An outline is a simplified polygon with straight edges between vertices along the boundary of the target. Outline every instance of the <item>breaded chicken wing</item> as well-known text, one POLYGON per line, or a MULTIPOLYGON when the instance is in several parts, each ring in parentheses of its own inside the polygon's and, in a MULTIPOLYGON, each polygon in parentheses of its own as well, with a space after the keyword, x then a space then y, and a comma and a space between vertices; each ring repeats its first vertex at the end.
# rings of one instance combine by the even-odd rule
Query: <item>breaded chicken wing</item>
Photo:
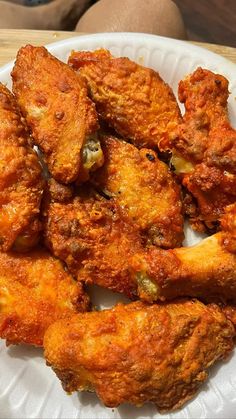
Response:
POLYGON ((64 203, 50 202, 46 211, 45 234, 46 243, 55 256, 66 262, 69 269, 79 280, 89 283, 93 283, 112 290, 126 294, 130 298, 138 297, 145 301, 169 300, 180 296, 189 297, 198 297, 208 301, 215 297, 217 301, 231 301, 236 303, 236 231, 235 227, 236 211, 236 205, 230 206, 222 220, 222 231, 205 239, 197 245, 166 250, 151 246, 144 248, 142 238, 137 230, 115 201, 99 200, 93 196, 81 196, 64 203))
MULTIPOLYGON (((44 213, 46 217, 44 231, 46 244, 55 256, 66 262, 67 266, 72 274, 80 280, 89 283, 94 283, 117 292, 122 292, 132 297, 136 286, 132 282, 128 268, 128 263, 129 257, 142 249, 141 240, 138 232, 125 214, 115 201, 109 201, 97 195, 86 185, 84 189, 80 189, 79 195, 69 201, 63 202, 54 202, 49 200, 45 206, 44 213)), ((55 185, 53 196, 56 201, 55 185)))
POLYGON ((104 166, 95 173, 91 180, 98 190, 103 192, 111 198, 115 198, 118 203, 127 213, 132 223, 134 223, 141 233, 143 238, 147 243, 166 248, 179 247, 183 240, 183 227, 182 204, 180 190, 167 166, 159 160, 157 154, 153 151, 149 149, 144 149, 139 150, 131 144, 125 142, 112 137, 102 136, 101 143, 105 159, 104 166))
POLYGON ((182 296, 198 297, 208 301, 214 298, 218 301, 231 301, 236 303, 236 203, 228 208, 226 213, 222 220, 222 231, 205 239, 198 244, 192 247, 184 247, 166 251, 161 249, 152 248, 147 251, 135 255, 130 262, 131 266, 133 281, 137 281, 138 289, 137 293, 141 299, 152 301, 171 299, 182 296))
POLYGON ((38 239, 38 234, 41 227, 38 218, 41 200, 44 184, 42 177, 42 171, 36 154, 29 145, 29 136, 14 97, 11 93, 4 85, 0 84, 0 250, 7 251, 13 246, 18 250, 24 251, 35 245, 38 239))
POLYGON ((75 282, 73 279, 64 269, 61 262, 52 257, 46 250, 38 249, 26 254, 22 255, 14 253, 0 253, 0 337, 7 340, 7 344, 18 344, 22 343, 42 346, 44 334, 47 328, 58 319, 69 318, 76 313, 87 309, 89 301, 80 284, 75 282))
MULTIPOLYGON (((191 215, 192 224, 195 229, 202 230, 213 227, 223 213, 226 206, 236 201, 236 132, 230 125, 227 112, 228 82, 223 76, 199 68, 179 84, 179 99, 185 106, 186 111, 181 125, 177 128, 176 133, 169 141, 163 141, 160 145, 161 149, 171 148, 173 155, 172 162, 182 179, 182 183, 193 196, 197 203, 197 208, 191 215)), ((190 211, 187 205, 187 212, 190 211)))
POLYGON ((69 183, 76 180, 85 181, 88 177, 89 171, 101 166, 103 162, 102 152, 96 134, 98 124, 95 106, 87 96, 87 90, 84 82, 81 77, 66 65, 54 57, 43 47, 35 47, 28 45, 19 50, 12 74, 13 82, 13 90, 23 113, 32 132, 34 143, 39 146, 43 153, 50 172, 55 179, 63 183, 69 183))
POLYGON ((217 306, 205 306, 197 301, 178 301, 173 303, 148 306, 140 302, 124 305, 120 304, 109 310, 87 313, 75 316, 69 321, 64 320, 54 323, 46 332, 44 341, 45 355, 47 362, 53 369, 61 381, 64 389, 69 392, 86 390, 94 391, 107 407, 115 407, 125 402, 140 406, 147 402, 155 403, 160 412, 179 408, 187 401, 193 397, 201 385, 208 377, 207 369, 218 360, 226 357, 233 348, 233 337, 235 333, 232 325, 225 317, 217 306))
POLYGON ((129 139, 138 147, 158 148, 158 143, 164 138, 171 136, 177 125, 181 122, 181 118, 179 108, 171 88, 162 80, 158 73, 151 69, 143 67, 126 58, 114 58, 108 50, 101 49, 94 52, 72 52, 69 61, 69 65, 76 70, 86 79, 91 97, 96 104, 97 109, 102 118, 123 137, 129 139))

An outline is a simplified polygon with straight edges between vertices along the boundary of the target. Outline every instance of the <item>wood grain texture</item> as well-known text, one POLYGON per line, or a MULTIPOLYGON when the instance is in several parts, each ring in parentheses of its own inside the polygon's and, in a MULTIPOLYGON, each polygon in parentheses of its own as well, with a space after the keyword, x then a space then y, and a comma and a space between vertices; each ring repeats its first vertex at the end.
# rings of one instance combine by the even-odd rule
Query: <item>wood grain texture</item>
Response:
POLYGON ((17 50, 22 46, 28 44, 38 45, 43 45, 51 43, 67 38, 80 35, 78 33, 72 32, 67 32, 59 31, 61 32, 51 31, 25 30, 23 30, 11 29, 13 30, 5 29, 0 29, 0 67, 15 58, 17 50))
MULTIPOLYGON (((0 66, 4 65, 15 58, 17 51, 21 46, 31 43, 34 45, 43 45, 47 44, 71 37, 83 35, 82 33, 74 32, 63 32, 28 30, 18 30, 0 29, 0 66)), ((232 61, 236 63, 236 49, 228 47, 217 45, 195 42, 191 42, 208 49, 219 54, 232 61)))
POLYGON ((236 0, 198 0, 194 1, 188 0, 173 0, 181 10, 188 34, 190 40, 194 40, 218 44, 222 44, 234 47, 236 47, 236 0))

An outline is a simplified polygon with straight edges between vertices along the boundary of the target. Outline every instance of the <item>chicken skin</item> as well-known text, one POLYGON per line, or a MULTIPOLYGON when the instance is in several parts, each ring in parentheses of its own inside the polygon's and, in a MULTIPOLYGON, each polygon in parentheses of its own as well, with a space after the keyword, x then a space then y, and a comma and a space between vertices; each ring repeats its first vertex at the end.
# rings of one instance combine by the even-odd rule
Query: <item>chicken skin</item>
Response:
POLYGON ((212 73, 211 71, 199 68, 179 84, 179 99, 185 106, 186 111, 182 123, 177 129, 171 140, 163 141, 159 147, 163 149, 170 148, 173 154, 172 162, 181 178, 183 184, 198 203, 194 206, 188 198, 186 209, 190 216, 193 228, 202 231, 214 228, 218 223, 220 217, 223 213, 226 206, 236 201, 236 132, 230 125, 227 112, 228 82, 222 75, 212 73))
POLYGON ((57 320, 71 317, 78 312, 85 311, 88 307, 89 301, 80 284, 74 281, 72 277, 65 271, 60 261, 55 260, 46 250, 38 249, 23 255, 11 252, 9 253, 0 253, 0 337, 6 340, 7 344, 19 344, 21 343, 42 346, 44 334, 46 330, 51 324, 57 320))
POLYGON ((218 300, 236 302, 236 254, 230 252, 222 245, 221 241, 222 237, 221 233, 217 233, 205 239, 199 244, 192 247, 184 247, 166 251, 159 249, 153 248, 135 255, 130 262, 131 276, 137 284, 137 295, 145 301, 168 300, 181 296, 188 296, 201 298, 206 301, 216 296, 218 300))
POLYGON ((99 142, 96 136, 98 124, 95 106, 87 96, 87 90, 84 82, 81 77, 66 65, 54 57, 43 47, 35 47, 28 45, 19 50, 12 74, 13 82, 13 90, 15 95, 32 133, 34 143, 39 146, 44 155, 49 171, 56 180, 63 183, 70 183, 76 180, 83 181, 89 177, 89 171, 95 169, 103 164, 103 157, 99 142))
POLYGON ((130 219, 140 231, 143 238, 148 244, 153 244, 160 247, 167 248, 171 248, 181 246, 183 239, 183 227, 182 204, 180 190, 167 166, 159 160, 157 154, 153 151, 149 149, 143 149, 139 150, 131 144, 125 142, 112 137, 102 136, 101 141, 105 162, 102 168, 98 169, 91 180, 98 190, 103 192, 111 198, 115 198, 118 203, 127 213, 130 219))
POLYGON ((38 239, 38 233, 41 228, 38 218, 40 208, 40 204, 44 186, 41 167, 38 161, 37 155, 29 145, 29 134, 28 134, 14 97, 8 89, 2 84, 0 84, 0 251, 8 251, 13 245, 17 250, 24 251, 35 245, 38 239))
POLYGON ((218 360, 225 358, 233 348, 234 328, 216 305, 206 306, 197 301, 177 301, 172 303, 148 306, 141 302, 135 302, 127 305, 119 304, 112 309, 76 315, 69 321, 64 320, 54 323, 47 331, 44 338, 45 358, 62 382, 63 387, 67 392, 78 391, 95 391, 104 404, 109 407, 114 407, 126 402, 139 406, 147 402, 155 403, 159 411, 165 411, 177 409, 194 396, 200 386, 208 377, 207 369, 218 360))
POLYGON ((138 297, 145 301, 152 302, 159 300, 165 301, 179 297, 198 297, 207 301, 215 298, 219 301, 227 301, 236 303, 236 231, 235 227, 236 211, 236 204, 228 207, 225 215, 222 219, 222 231, 215 234, 203 240, 197 245, 166 250, 151 246, 144 248, 142 238, 137 230, 130 220, 116 203, 111 200, 98 199, 93 196, 87 197, 80 196, 73 199, 69 202, 63 203, 53 202, 49 204, 46 212, 45 233, 46 244, 55 255, 65 262, 72 273, 78 280, 99 285, 117 292, 123 293, 131 299, 138 297))
POLYGON ((102 119, 106 121, 110 127, 114 128, 118 134, 125 138, 129 139, 137 146, 157 149, 159 141, 167 137, 171 136, 176 127, 181 121, 180 111, 174 95, 171 89, 161 78, 158 73, 151 69, 143 67, 131 61, 127 58, 114 58, 108 50, 101 49, 94 52, 72 52, 69 61, 69 65, 76 70, 84 77, 87 82, 91 97, 96 104, 97 109, 102 119))
POLYGON ((138 282, 138 289, 137 293, 139 297, 147 301, 164 300, 171 299, 182 296, 198 297, 208 301, 216 297, 216 301, 229 301, 236 304, 236 204, 229 206, 221 222, 222 226, 222 231, 203 240, 198 244, 192 247, 184 247, 166 251, 154 248, 150 249, 146 253, 136 254, 131 262, 133 273, 133 280, 138 282))
POLYGON ((228 304, 224 305, 220 305, 220 307, 222 311, 228 320, 231 321, 235 328, 236 330, 236 305, 234 304, 228 304))
MULTIPOLYGON (((71 273, 81 281, 88 283, 94 283, 117 292, 124 293, 132 298, 136 286, 132 281, 128 268, 128 263, 129 257, 142 250, 141 239, 138 232, 133 226, 129 219, 116 202, 107 200, 99 196, 87 186, 81 188, 78 195, 70 200, 65 202, 56 202, 57 195, 55 185, 53 189, 54 202, 49 199, 44 209, 45 223, 44 227, 45 243, 54 255, 64 261, 71 273)), ((62 195, 62 201, 68 195, 64 192, 62 195)))

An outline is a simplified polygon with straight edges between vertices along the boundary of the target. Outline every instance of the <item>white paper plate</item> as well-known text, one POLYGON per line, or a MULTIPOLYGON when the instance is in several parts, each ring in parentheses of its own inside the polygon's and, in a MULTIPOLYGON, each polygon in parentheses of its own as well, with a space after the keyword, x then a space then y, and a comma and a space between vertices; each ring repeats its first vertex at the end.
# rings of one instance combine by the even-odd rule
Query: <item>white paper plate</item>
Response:
MULTIPOLYGON (((113 409, 104 408, 95 395, 89 393, 66 395, 62 389, 59 381, 50 368, 46 367, 42 354, 42 350, 23 346, 6 348, 4 342, 0 342, 0 419, 36 418, 45 419, 54 418, 67 419, 71 418, 90 419, 121 419, 168 418, 178 419, 187 418, 205 418, 210 419, 221 418, 236 419, 236 355, 231 356, 228 362, 219 364, 210 371, 210 379, 201 389, 200 393, 180 411, 167 415, 159 415, 153 405, 149 404, 140 409, 126 405, 113 409)), ((65 61, 72 49, 91 50, 101 47, 108 48, 115 56, 126 56, 142 64, 156 69, 166 82, 170 84, 176 93, 179 80, 199 66, 204 67, 224 75, 229 79, 231 95, 229 101, 229 111, 232 124, 236 127, 236 65, 211 52, 184 42, 151 35, 137 34, 114 33, 82 36, 61 41, 52 44, 47 48, 61 60, 65 61)), ((97 301, 101 301, 105 307, 116 301, 116 297, 103 290, 95 293, 97 301)), ((0 69, 0 81, 11 87, 10 72, 14 63, 10 63, 0 69)), ((188 229, 186 242, 189 246, 200 239, 188 229)))

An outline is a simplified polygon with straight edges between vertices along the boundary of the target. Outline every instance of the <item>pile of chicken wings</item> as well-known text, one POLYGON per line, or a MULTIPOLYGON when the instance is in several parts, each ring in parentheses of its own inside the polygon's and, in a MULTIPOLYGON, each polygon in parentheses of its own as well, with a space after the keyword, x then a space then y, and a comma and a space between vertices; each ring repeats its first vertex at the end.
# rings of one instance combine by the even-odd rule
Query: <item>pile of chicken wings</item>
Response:
POLYGON ((46 362, 52 367, 66 391, 95 391, 106 406, 115 407, 125 402, 140 406, 146 402, 153 402, 161 412, 177 409, 194 396, 208 375, 208 368, 218 360, 225 358, 233 350, 236 324, 236 131, 231 127, 227 113, 228 83, 225 77, 200 67, 179 83, 178 98, 185 106, 184 116, 171 89, 154 70, 142 66, 126 58, 114 58, 108 50, 71 52, 67 65, 51 55, 45 48, 28 45, 19 50, 12 73, 12 93, 0 83, 0 336, 8 344, 25 344, 43 346, 46 362), (125 295, 133 302, 125 304, 120 303, 110 309, 98 311, 90 302, 86 284, 94 284, 125 295), (195 231, 206 233, 207 237, 194 247, 183 247, 185 219, 195 231))

